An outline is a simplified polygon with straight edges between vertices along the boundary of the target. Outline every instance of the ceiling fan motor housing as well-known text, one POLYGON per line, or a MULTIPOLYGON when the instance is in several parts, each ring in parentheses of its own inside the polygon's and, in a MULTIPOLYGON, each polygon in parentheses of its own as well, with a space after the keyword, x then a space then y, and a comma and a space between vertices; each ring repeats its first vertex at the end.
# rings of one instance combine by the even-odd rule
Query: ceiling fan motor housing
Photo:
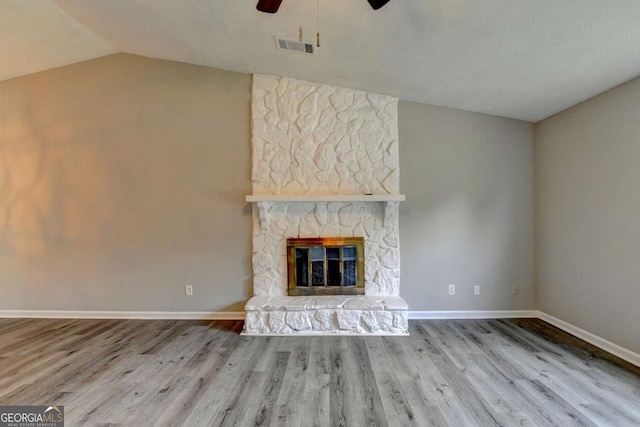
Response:
MULTIPOLYGON (((267 13, 276 13, 282 1, 283 0, 259 0, 257 6, 257 10, 267 13)), ((368 0, 368 2, 374 10, 378 10, 389 2, 389 0, 368 0)))

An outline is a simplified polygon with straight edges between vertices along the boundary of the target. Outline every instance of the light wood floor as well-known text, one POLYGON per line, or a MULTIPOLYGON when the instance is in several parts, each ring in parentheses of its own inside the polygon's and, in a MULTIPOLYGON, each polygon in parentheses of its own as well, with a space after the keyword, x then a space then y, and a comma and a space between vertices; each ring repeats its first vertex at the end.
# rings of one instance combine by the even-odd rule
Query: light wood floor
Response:
POLYGON ((640 426, 640 370, 538 320, 410 321, 410 337, 239 337, 243 322, 0 319, 0 405, 64 404, 67 426, 244 425, 365 426, 382 425, 521 426, 572 425, 640 426))

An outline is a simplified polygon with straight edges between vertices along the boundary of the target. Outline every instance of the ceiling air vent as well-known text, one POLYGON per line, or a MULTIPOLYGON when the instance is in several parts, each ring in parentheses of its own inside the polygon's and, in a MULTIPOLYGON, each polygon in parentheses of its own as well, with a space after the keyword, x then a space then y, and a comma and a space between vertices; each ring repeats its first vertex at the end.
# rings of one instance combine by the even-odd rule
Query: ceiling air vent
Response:
POLYGON ((307 54, 315 54, 315 47, 313 44, 292 40, 288 40, 276 37, 276 42, 278 49, 283 50, 287 50, 307 54))

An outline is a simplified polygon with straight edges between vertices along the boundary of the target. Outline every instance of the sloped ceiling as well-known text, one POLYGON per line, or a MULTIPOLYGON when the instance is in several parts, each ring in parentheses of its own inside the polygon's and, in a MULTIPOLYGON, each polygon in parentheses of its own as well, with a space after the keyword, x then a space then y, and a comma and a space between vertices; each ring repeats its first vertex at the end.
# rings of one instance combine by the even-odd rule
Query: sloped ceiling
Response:
POLYGON ((535 122, 640 75, 640 0, 392 0, 380 10, 374 12, 365 0, 320 0, 320 21, 321 47, 314 56, 278 51, 274 41, 274 35, 297 40, 301 26, 305 41, 314 42, 317 25, 317 0, 284 0, 278 15, 269 15, 255 11, 256 0, 1 0, 0 8, 0 80, 116 52, 123 52, 244 72, 270 74, 388 94, 402 99, 527 120, 535 122))
POLYGON ((48 0, 0 0, 0 81, 105 55, 117 52, 114 47, 71 17, 54 3, 48 0))

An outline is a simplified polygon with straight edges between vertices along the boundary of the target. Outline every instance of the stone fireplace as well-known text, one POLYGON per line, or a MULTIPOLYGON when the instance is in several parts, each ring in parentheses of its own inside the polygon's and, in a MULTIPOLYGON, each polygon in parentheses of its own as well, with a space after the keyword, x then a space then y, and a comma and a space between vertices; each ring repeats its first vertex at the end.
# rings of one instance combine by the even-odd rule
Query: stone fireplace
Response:
POLYGON ((398 141, 397 132, 397 100, 390 97, 276 77, 253 75, 252 95, 252 194, 246 199, 253 204, 253 296, 246 305, 245 334, 407 334, 407 304, 399 297, 400 259, 398 216, 399 204, 405 197, 399 194, 398 141), (361 241, 363 270, 360 274, 361 286, 352 284, 353 250, 334 250, 338 246, 351 248, 355 241, 361 241), (345 241, 346 245, 326 245, 320 250, 314 243, 327 238, 345 241), (291 239, 302 239, 301 250, 291 252, 291 239), (297 276, 303 284, 291 292, 292 275, 297 276), (299 272, 286 261, 292 256, 298 256, 299 272))

